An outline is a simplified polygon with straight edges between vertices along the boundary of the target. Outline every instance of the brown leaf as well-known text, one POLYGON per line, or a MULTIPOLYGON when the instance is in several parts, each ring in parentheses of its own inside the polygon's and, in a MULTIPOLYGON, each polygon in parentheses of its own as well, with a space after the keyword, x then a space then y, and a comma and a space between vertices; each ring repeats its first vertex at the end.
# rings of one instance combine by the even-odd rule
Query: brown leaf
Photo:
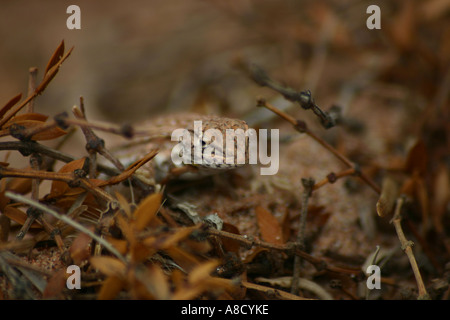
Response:
POLYGON ((32 135, 31 139, 37 141, 43 141, 55 139, 64 135, 68 132, 58 127, 52 127, 54 128, 49 128, 33 135, 32 135))
POLYGON ((161 205, 162 197, 162 193, 155 193, 146 197, 139 205, 134 212, 134 220, 135 218, 134 225, 136 230, 140 231, 147 227, 155 216, 159 209, 161 205))
POLYGON ((131 252, 131 260, 135 263, 141 262, 145 260, 151 256, 157 251, 155 250, 150 248, 143 243, 141 242, 134 242, 131 246, 130 250, 131 252))
POLYGON ((5 196, 4 191, 0 191, 0 212, 2 212, 4 210, 5 206, 9 204, 11 200, 11 199, 5 196))
POLYGON ((267 210, 261 206, 257 206, 255 209, 257 220, 262 239, 267 242, 277 244, 283 244, 283 234, 282 229, 277 219, 267 210))
POLYGON ((134 276, 135 282, 135 287, 133 291, 136 299, 153 299, 166 300, 170 298, 170 290, 168 282, 167 277, 162 270, 158 265, 153 264, 147 269, 140 269, 136 268, 134 276), (140 286, 136 286, 136 282, 139 282, 140 286))
POLYGON ((49 83, 56 75, 59 69, 59 68, 63 62, 71 53, 73 49, 73 47, 63 56, 54 63, 51 61, 55 58, 54 57, 58 56, 60 47, 58 47, 48 64, 46 69, 48 68, 45 73, 44 78, 40 84, 38 86, 35 91, 35 94, 40 94, 46 88, 49 83))
MULTIPOLYGON (((69 189, 69 185, 65 182, 56 180, 52 182, 51 187, 50 193, 51 197, 56 197, 65 194, 65 192, 69 189)), ((82 158, 70 162, 64 165, 58 172, 61 173, 73 172, 78 169, 82 169, 83 168, 85 164, 86 158, 82 158)))
POLYGON ((218 260, 213 259, 203 263, 197 267, 195 268, 189 273, 188 278, 189 283, 194 284, 196 284, 204 280, 209 277, 212 272, 216 269, 219 264, 218 260))
MULTIPOLYGON (((33 99, 44 90, 49 83, 54 77, 58 71, 59 68, 65 59, 69 56, 73 49, 73 46, 63 57, 46 72, 42 81, 38 86, 34 92, 34 93, 29 96, 19 104, 12 108, 12 107, 8 108, 10 109, 0 120, 0 128, 33 99)), ((60 49, 61 44, 55 52, 54 56, 58 56, 58 53, 60 49)), ((49 62, 48 67, 53 64, 49 62)), ((53 55, 50 60, 51 62, 53 59, 53 55)))
POLYGON ((115 195, 121 207, 125 213, 128 218, 131 218, 131 208, 130 204, 125 198, 123 195, 116 191, 115 195))
MULTIPOLYGON (((52 127, 41 131, 31 136, 31 140, 41 141, 55 139, 61 136, 66 134, 67 132, 58 127, 52 127)), ((39 120, 18 120, 12 122, 15 124, 23 127, 26 129, 36 129, 45 127, 46 123, 39 120)), ((5 124, 5 129, 7 126, 5 124)))
POLYGON ((128 250, 128 242, 125 240, 117 239, 110 237, 106 237, 106 239, 120 254, 125 255, 125 254, 128 250))
POLYGON ((80 265, 83 261, 88 259, 90 256, 90 249, 91 237, 84 233, 80 233, 75 239, 72 243, 72 244, 69 250, 71 256, 73 260, 76 265, 80 265))
POLYGON ((45 69, 44 74, 46 74, 62 57, 64 53, 65 46, 64 45, 64 39, 56 49, 53 54, 49 60, 45 69))
POLYGON ((426 172, 427 166, 427 152, 426 147, 423 140, 418 140, 414 145, 409 151, 405 165, 407 172, 411 173, 416 172, 420 174, 418 175, 422 175, 426 172))
MULTIPOLYGON (((224 238, 223 237, 222 242, 224 249, 228 252, 235 252, 235 253, 239 252, 240 247, 240 243, 238 241, 231 239, 224 238)), ((239 231, 237 227, 231 224, 227 223, 224 222, 222 228, 223 231, 229 232, 235 234, 240 235, 239 231)))
POLYGON ((166 237, 161 237, 157 238, 151 237, 145 240, 144 241, 144 242, 147 246, 151 246, 158 249, 167 249, 170 247, 175 246, 178 242, 182 240, 191 234, 194 230, 198 229, 198 226, 194 226, 192 227, 183 227, 179 228, 172 234, 166 237))
POLYGON ((115 216, 115 222, 118 227, 121 231, 126 240, 132 245, 134 244, 136 240, 135 233, 131 225, 121 214, 115 216))
POLYGON ((183 284, 184 286, 185 279, 185 275, 182 271, 178 269, 173 269, 170 275, 171 283, 173 283, 174 288, 177 288, 182 286, 183 284))
POLYGON ((47 285, 43 293, 43 298, 46 299, 55 299, 62 298, 62 292, 66 287, 66 281, 67 277, 66 270, 63 268, 54 273, 50 278, 47 283, 47 285))
POLYGON ((206 254, 212 250, 212 246, 210 242, 206 240, 202 241, 198 241, 197 239, 194 240, 189 238, 185 238, 183 242, 183 245, 187 247, 192 251, 190 252, 195 252, 201 255, 206 254))
MULTIPOLYGON (((30 192, 31 188, 32 180, 27 178, 12 178, 8 183, 6 187, 6 189, 20 194, 26 194, 30 192)), ((23 169, 26 170, 32 171, 33 170, 30 167, 23 169)))
POLYGON ((110 300, 115 298, 124 287, 126 283, 123 279, 117 276, 109 276, 103 283, 103 284, 99 292, 97 299, 100 300, 110 300))
POLYGON ((45 122, 48 118, 48 116, 42 114, 36 113, 24 113, 26 114, 17 115, 15 116, 7 122, 5 123, 4 128, 7 128, 13 124, 17 123, 18 124, 26 120, 33 120, 41 122, 45 122))
MULTIPOLYGON (((5 207, 3 212, 2 213, 12 220, 22 225, 24 224, 27 218, 27 214, 19 209, 16 208, 10 205, 9 205, 5 207)), ((42 226, 39 222, 35 221, 36 222, 33 222, 30 228, 37 229, 42 228, 42 226)))
POLYGON ((198 258, 197 258, 192 254, 182 249, 177 246, 171 246, 165 250, 174 261, 185 270, 188 272, 194 268, 199 265, 200 262, 198 258))
POLYGON ((96 268, 102 273, 108 276, 114 276, 123 277, 125 274, 126 269, 126 265, 121 261, 115 258, 106 256, 95 256, 90 258, 90 262, 93 267, 96 268))
POLYGON ((398 185, 391 177, 387 176, 383 179, 381 193, 378 200, 376 204, 376 209, 379 216, 382 217, 386 216, 392 213, 398 194, 398 185))
POLYGON ((0 118, 2 118, 9 110, 10 109, 18 102, 19 102, 22 96, 22 94, 18 94, 18 95, 14 97, 3 106, 0 110, 0 118))

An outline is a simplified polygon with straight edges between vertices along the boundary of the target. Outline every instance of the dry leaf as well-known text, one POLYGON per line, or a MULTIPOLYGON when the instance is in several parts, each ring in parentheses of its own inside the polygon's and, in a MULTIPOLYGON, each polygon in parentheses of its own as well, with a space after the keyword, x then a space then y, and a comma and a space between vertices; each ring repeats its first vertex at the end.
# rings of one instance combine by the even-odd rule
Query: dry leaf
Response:
POLYGON ((117 276, 110 276, 104 281, 102 286, 97 297, 98 300, 110 300, 115 298, 119 293, 125 285, 125 281, 119 277, 117 276))
POLYGON ((176 245, 177 243, 185 238, 191 234, 194 230, 198 229, 198 226, 194 226, 190 227, 182 227, 177 229, 173 234, 168 236, 164 238, 161 237, 155 241, 157 242, 152 245, 156 246, 159 249, 163 249, 163 250, 176 245))
POLYGON ((63 40, 56 49, 53 54, 49 60, 45 69, 44 74, 46 74, 53 66, 57 64, 57 63, 62 57, 64 53, 65 46, 64 44, 64 40, 63 40))
MULTIPOLYGON (((39 132, 31 136, 31 139, 34 140, 39 141, 55 139, 61 136, 66 134, 67 132, 58 127, 52 127, 39 132)), ((26 129, 36 129, 40 127, 44 127, 46 123, 39 120, 17 120, 19 121, 14 121, 14 124, 17 125, 24 127, 26 129)))
POLYGON ((22 96, 22 94, 18 94, 18 95, 14 97, 3 106, 0 110, 0 118, 2 118, 13 106, 19 102, 22 96))
POLYGON ((108 276, 116 276, 123 277, 125 274, 126 269, 126 265, 121 261, 115 258, 110 257, 106 256, 95 256, 90 258, 90 262, 93 267, 97 269, 102 273, 108 276))
POLYGON ((140 290, 144 289, 148 294, 142 291, 139 293, 137 298, 154 298, 162 300, 166 300, 170 298, 170 290, 168 282, 167 277, 162 270, 158 265, 152 265, 148 268, 142 269, 136 269, 134 277, 135 275, 136 280, 140 282, 142 286, 140 290))
MULTIPOLYGON (((56 180, 52 182, 52 183, 50 192, 49 197, 57 197, 62 195, 66 193, 66 191, 70 189, 69 185, 65 182, 56 180)), ((82 158, 70 162, 64 165, 58 172, 60 173, 64 173, 73 172, 78 169, 82 169, 85 165, 86 162, 86 158, 82 158)))
POLYGON ((170 275, 171 283, 173 284, 174 288, 178 288, 184 285, 185 281, 185 275, 182 271, 178 269, 173 269, 170 275))
POLYGON ((426 172, 427 166, 427 152, 426 147, 423 140, 418 140, 414 145, 409 151, 406 162, 405 167, 407 172, 411 173, 416 172, 420 174, 418 175, 422 175, 426 172))
POLYGON ((159 209, 161 205, 162 197, 162 193, 154 193, 145 198, 139 205, 134 212, 134 220, 135 218, 134 225, 136 230, 140 231, 147 227, 155 216, 159 209))
POLYGON ((49 118, 46 115, 38 113, 27 113, 23 114, 17 115, 11 119, 7 122, 5 123, 4 128, 8 128, 9 127, 13 124, 21 124, 21 122, 28 120, 32 120, 40 122, 44 122, 49 118))
POLYGON ((73 49, 73 47, 61 58, 55 64, 53 63, 54 57, 58 57, 61 49, 63 42, 57 49, 47 65, 48 69, 51 65, 52 67, 45 73, 44 78, 40 84, 39 84, 34 93, 29 96, 23 101, 18 105, 12 108, 10 105, 8 114, 3 116, 0 121, 0 128, 8 121, 18 112, 33 99, 43 91, 56 74, 63 61, 69 56, 73 49))
POLYGON ((141 242, 134 242, 136 243, 132 244, 130 249, 131 255, 131 260, 136 263, 141 262, 145 260, 151 256, 157 251, 151 248, 150 248, 141 242))
POLYGON ((212 272, 219 266, 219 261, 214 259, 215 260, 210 260, 202 264, 195 268, 189 273, 188 278, 189 283, 194 284, 196 284, 204 280, 209 277, 212 272))
POLYGON ((191 250, 191 252, 195 252, 201 255, 202 254, 206 254, 212 250, 212 246, 210 242, 206 240, 204 241, 191 240, 190 238, 186 238, 185 240, 184 238, 183 244, 191 250))
POLYGON ((277 219, 267 210, 260 206, 256 206, 255 211, 256 215, 258 224, 262 239, 267 242, 277 244, 283 244, 283 234, 282 229, 277 219))
POLYGON ((106 237, 106 239, 120 254, 124 255, 128 250, 128 242, 125 240, 117 239, 110 237, 106 237))
MULTIPOLYGON (((20 194, 26 194, 30 192, 31 191, 32 179, 24 178, 14 178, 9 181, 7 186, 6 189, 20 194)), ((23 169, 26 170, 32 171, 33 170, 30 167, 23 169)))
POLYGON ((72 243, 72 244, 69 250, 71 257, 76 265, 80 265, 83 261, 89 259, 90 255, 90 244, 92 240, 91 237, 84 233, 80 233, 75 239, 72 243))
POLYGON ((121 207, 129 219, 130 217, 131 219, 131 208, 130 204, 121 193, 117 192, 115 194, 118 201, 121 207))
MULTIPOLYGON (((238 253, 241 245, 238 241, 231 239, 226 238, 222 238, 222 242, 224 249, 228 252, 233 252, 238 253)), ((235 234, 240 235, 239 231, 237 227, 231 224, 227 223, 224 222, 222 228, 223 231, 229 232, 235 234)))
POLYGON ((41 94, 45 89, 49 83, 56 75, 61 65, 66 58, 72 53, 73 47, 63 56, 62 55, 64 48, 64 43, 63 41, 55 51, 53 55, 50 59, 47 65, 43 81, 36 87, 35 94, 41 94))
POLYGON ((199 259, 194 256, 193 254, 189 253, 179 247, 173 246, 168 248, 165 251, 175 262, 178 265, 184 270, 187 272, 199 265, 200 263, 199 259))
POLYGON ((387 176, 383 179, 381 193, 377 202, 376 206, 377 212, 380 217, 384 217, 388 215, 393 211, 398 194, 398 186, 396 182, 391 177, 387 176))
POLYGON ((51 299, 62 298, 62 291, 66 288, 66 284, 67 274, 65 269, 63 268, 54 273, 50 278, 47 283, 47 285, 43 293, 43 298, 46 299, 51 299))
MULTIPOLYGON (((27 214, 19 209, 16 208, 10 205, 9 205, 4 208, 3 214, 5 215, 12 220, 22 225, 24 224, 27 218, 27 214)), ((36 222, 33 222, 30 228, 35 229, 43 228, 42 227, 42 226, 39 222, 35 221, 36 222)))
POLYGON ((121 215, 120 214, 115 216, 115 222, 121 231, 123 235, 130 245, 134 244, 136 240, 135 233, 132 227, 128 221, 121 215))

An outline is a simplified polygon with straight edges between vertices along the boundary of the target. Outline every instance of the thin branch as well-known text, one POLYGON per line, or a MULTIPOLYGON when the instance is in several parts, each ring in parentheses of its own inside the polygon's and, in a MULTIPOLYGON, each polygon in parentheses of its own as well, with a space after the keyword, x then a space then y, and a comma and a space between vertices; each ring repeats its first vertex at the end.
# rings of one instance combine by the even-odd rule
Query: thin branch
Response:
POLYGON ((430 298, 427 292, 421 276, 420 271, 415 258, 412 248, 414 244, 411 240, 407 240, 402 228, 401 223, 401 211, 404 201, 404 197, 397 198, 394 216, 392 222, 393 223, 400 242, 402 250, 405 252, 409 260, 416 279, 417 284, 419 293, 418 299, 425 300, 430 298))
POLYGON ((314 184, 313 191, 314 191, 320 188, 329 183, 331 184, 335 183, 338 179, 348 176, 354 175, 356 172, 354 168, 350 168, 337 173, 331 172, 331 173, 327 175, 327 177, 322 180, 314 184))
POLYGON ((281 298, 291 300, 313 300, 311 299, 303 298, 293 294, 280 290, 274 289, 274 288, 261 285, 245 281, 242 281, 241 285, 246 288, 249 289, 256 290, 264 293, 270 296, 280 297, 281 298))
POLYGON ((0 167, 0 177, 15 177, 35 179, 38 178, 42 180, 54 180, 63 181, 73 186, 78 186, 109 202, 117 202, 110 194, 106 192, 102 189, 96 186, 92 185, 88 179, 78 176, 76 172, 68 172, 62 173, 58 172, 38 171, 34 171, 24 170, 12 168, 6 168, 0 167))
MULTIPOLYGON (((27 156, 33 153, 38 153, 63 162, 68 163, 77 159, 71 155, 62 152, 48 147, 34 141, 9 141, 7 142, 0 142, 0 150, 16 150, 23 154, 21 155, 27 156)), ((104 165, 98 164, 98 169, 103 172, 109 175, 116 175, 121 173, 118 170, 104 165)))
POLYGON ((343 163, 348 167, 353 169, 355 174, 357 175, 376 192, 379 194, 381 192, 379 187, 365 174, 359 170, 359 166, 355 164, 344 155, 324 140, 312 132, 304 121, 297 120, 291 116, 275 107, 263 99, 259 99, 257 105, 257 106, 266 108, 280 116, 282 118, 291 123, 298 132, 307 134, 335 156, 339 160, 343 163))
POLYGON ((298 103, 304 110, 311 109, 319 118, 323 127, 328 129, 335 126, 335 121, 328 113, 323 111, 318 107, 313 99, 309 90, 299 92, 291 88, 285 86, 269 77, 265 71, 255 64, 251 64, 247 66, 242 66, 250 75, 255 82, 261 86, 265 86, 270 88, 280 93, 285 98, 290 101, 298 103))
POLYGON ((296 243, 276 244, 263 241, 251 236, 240 235, 224 231, 220 231, 214 228, 210 228, 205 231, 211 235, 233 240, 239 242, 247 248, 257 247, 266 248, 271 250, 280 251, 288 253, 291 252, 299 256, 315 266, 318 271, 325 270, 330 272, 339 273, 350 275, 359 275, 363 273, 360 269, 337 267, 328 265, 326 261, 315 257, 298 248, 296 243))
MULTIPOLYGON (((28 96, 30 96, 34 93, 36 89, 36 85, 37 75, 38 70, 36 67, 32 67, 29 69, 29 73, 28 92, 28 96)), ((27 104, 26 109, 26 113, 30 113, 34 112, 34 104, 35 100, 33 99, 27 104)))
MULTIPOLYGON (((308 208, 308 202, 312 192, 314 184, 314 180, 310 178, 308 179, 302 179, 302 182, 304 189, 302 193, 302 204, 300 216, 300 220, 298 232, 297 237, 297 242, 298 248, 304 249, 306 220, 307 216, 308 208)), ((299 289, 299 285, 301 262, 301 257, 296 254, 294 261, 293 276, 291 286, 291 294, 296 294, 299 289)))

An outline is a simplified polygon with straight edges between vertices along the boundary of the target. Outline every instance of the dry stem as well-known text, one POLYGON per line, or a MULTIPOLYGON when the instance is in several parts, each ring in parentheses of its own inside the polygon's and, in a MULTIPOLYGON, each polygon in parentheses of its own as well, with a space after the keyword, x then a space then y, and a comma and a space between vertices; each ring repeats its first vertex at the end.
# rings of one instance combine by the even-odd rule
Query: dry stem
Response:
POLYGON ((211 228, 207 230, 208 234, 225 238, 233 240, 238 242, 242 244, 246 247, 251 248, 255 246, 272 250, 286 252, 293 252, 294 254, 299 256, 315 266, 317 270, 325 270, 331 272, 340 273, 350 275, 359 275, 363 272, 359 269, 347 268, 332 266, 328 265, 326 261, 315 257, 298 248, 297 244, 295 243, 278 244, 266 242, 253 237, 245 236, 240 235, 224 231, 220 231, 216 229, 211 228))
POLYGON ((305 122, 297 120, 291 116, 280 110, 264 100, 260 99, 258 102, 258 106, 264 107, 275 113, 292 124, 297 131, 301 133, 305 133, 315 140, 330 152, 338 159, 351 169, 353 169, 354 174, 356 174, 378 194, 381 192, 380 189, 369 177, 359 170, 358 166, 351 161, 345 156, 324 140, 318 136, 313 133, 307 126, 305 122))
POLYGON ((405 252, 409 260, 416 279, 417 284, 419 293, 418 298, 424 300, 430 298, 427 292, 421 276, 420 271, 418 266, 413 252, 412 247, 414 243, 411 241, 406 239, 401 224, 401 211, 404 201, 404 197, 397 198, 394 216, 392 222, 394 225, 397 234, 400 241, 402 250, 405 252))

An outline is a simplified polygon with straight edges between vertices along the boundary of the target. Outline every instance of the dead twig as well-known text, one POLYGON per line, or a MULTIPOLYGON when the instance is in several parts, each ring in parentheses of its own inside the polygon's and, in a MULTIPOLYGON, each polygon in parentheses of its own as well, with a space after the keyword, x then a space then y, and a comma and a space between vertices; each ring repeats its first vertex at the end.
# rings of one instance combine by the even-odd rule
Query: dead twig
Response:
POLYGON ((412 248, 414 244, 411 240, 407 240, 402 228, 401 223, 401 211, 404 201, 404 197, 399 197, 396 202, 395 212, 393 217, 392 222, 394 226, 401 245, 402 250, 405 252, 409 260, 417 283, 419 294, 417 299, 425 300, 430 298, 427 292, 421 276, 420 271, 415 258, 412 248))
MULTIPOLYGON (((305 233, 306 220, 307 216, 308 208, 308 201, 311 195, 313 189, 314 183, 314 179, 308 178, 310 179, 302 179, 302 182, 304 189, 302 193, 302 206, 300 216, 300 220, 298 232, 297 237, 297 244, 299 248, 304 249, 305 233)), ((294 261, 293 276, 291 286, 291 294, 297 294, 299 287, 299 283, 301 263, 301 257, 296 254, 294 261)))
POLYGON ((270 88, 280 93, 285 98, 290 101, 298 103, 304 110, 311 109, 314 113, 320 120, 323 127, 328 129, 335 126, 335 120, 328 113, 321 110, 316 104, 309 90, 299 92, 291 88, 287 87, 276 81, 270 78, 264 70, 255 64, 251 64, 244 68, 250 75, 255 82, 261 86, 265 86, 270 88))
POLYGON ((266 248, 270 250, 280 251, 288 253, 291 252, 299 256, 315 266, 316 269, 320 271, 325 270, 331 272, 344 274, 351 275, 359 275, 363 272, 359 269, 339 267, 328 265, 326 261, 319 258, 313 256, 298 248, 296 243, 276 244, 263 241, 251 236, 241 235, 219 230, 212 228, 210 228, 205 231, 211 235, 221 237, 228 239, 233 240, 243 245, 247 248, 257 247, 266 248))
POLYGON ((272 297, 276 297, 289 300, 313 300, 311 299, 303 298, 293 294, 280 290, 274 289, 274 288, 261 285, 245 281, 242 281, 241 286, 242 286, 248 289, 255 290, 262 292, 272 297))
POLYGON ((376 192, 379 194, 381 189, 364 173, 360 170, 359 166, 351 161, 345 156, 324 140, 312 132, 304 121, 298 120, 286 113, 273 106, 269 103, 263 99, 258 99, 257 106, 266 108, 278 115, 293 125, 296 130, 301 133, 305 133, 316 141, 335 156, 339 160, 343 163, 348 167, 352 169, 354 174, 358 176, 376 192))
POLYGON ((0 167, 0 177, 15 177, 36 179, 37 178, 43 180, 54 180, 63 181, 74 187, 80 187, 92 193, 96 196, 103 199, 108 202, 116 202, 116 200, 108 193, 103 190, 99 187, 93 185, 88 179, 84 178, 85 174, 83 170, 76 170, 73 172, 68 172, 64 173, 43 171, 26 170, 11 168, 4 168, 0 167))

